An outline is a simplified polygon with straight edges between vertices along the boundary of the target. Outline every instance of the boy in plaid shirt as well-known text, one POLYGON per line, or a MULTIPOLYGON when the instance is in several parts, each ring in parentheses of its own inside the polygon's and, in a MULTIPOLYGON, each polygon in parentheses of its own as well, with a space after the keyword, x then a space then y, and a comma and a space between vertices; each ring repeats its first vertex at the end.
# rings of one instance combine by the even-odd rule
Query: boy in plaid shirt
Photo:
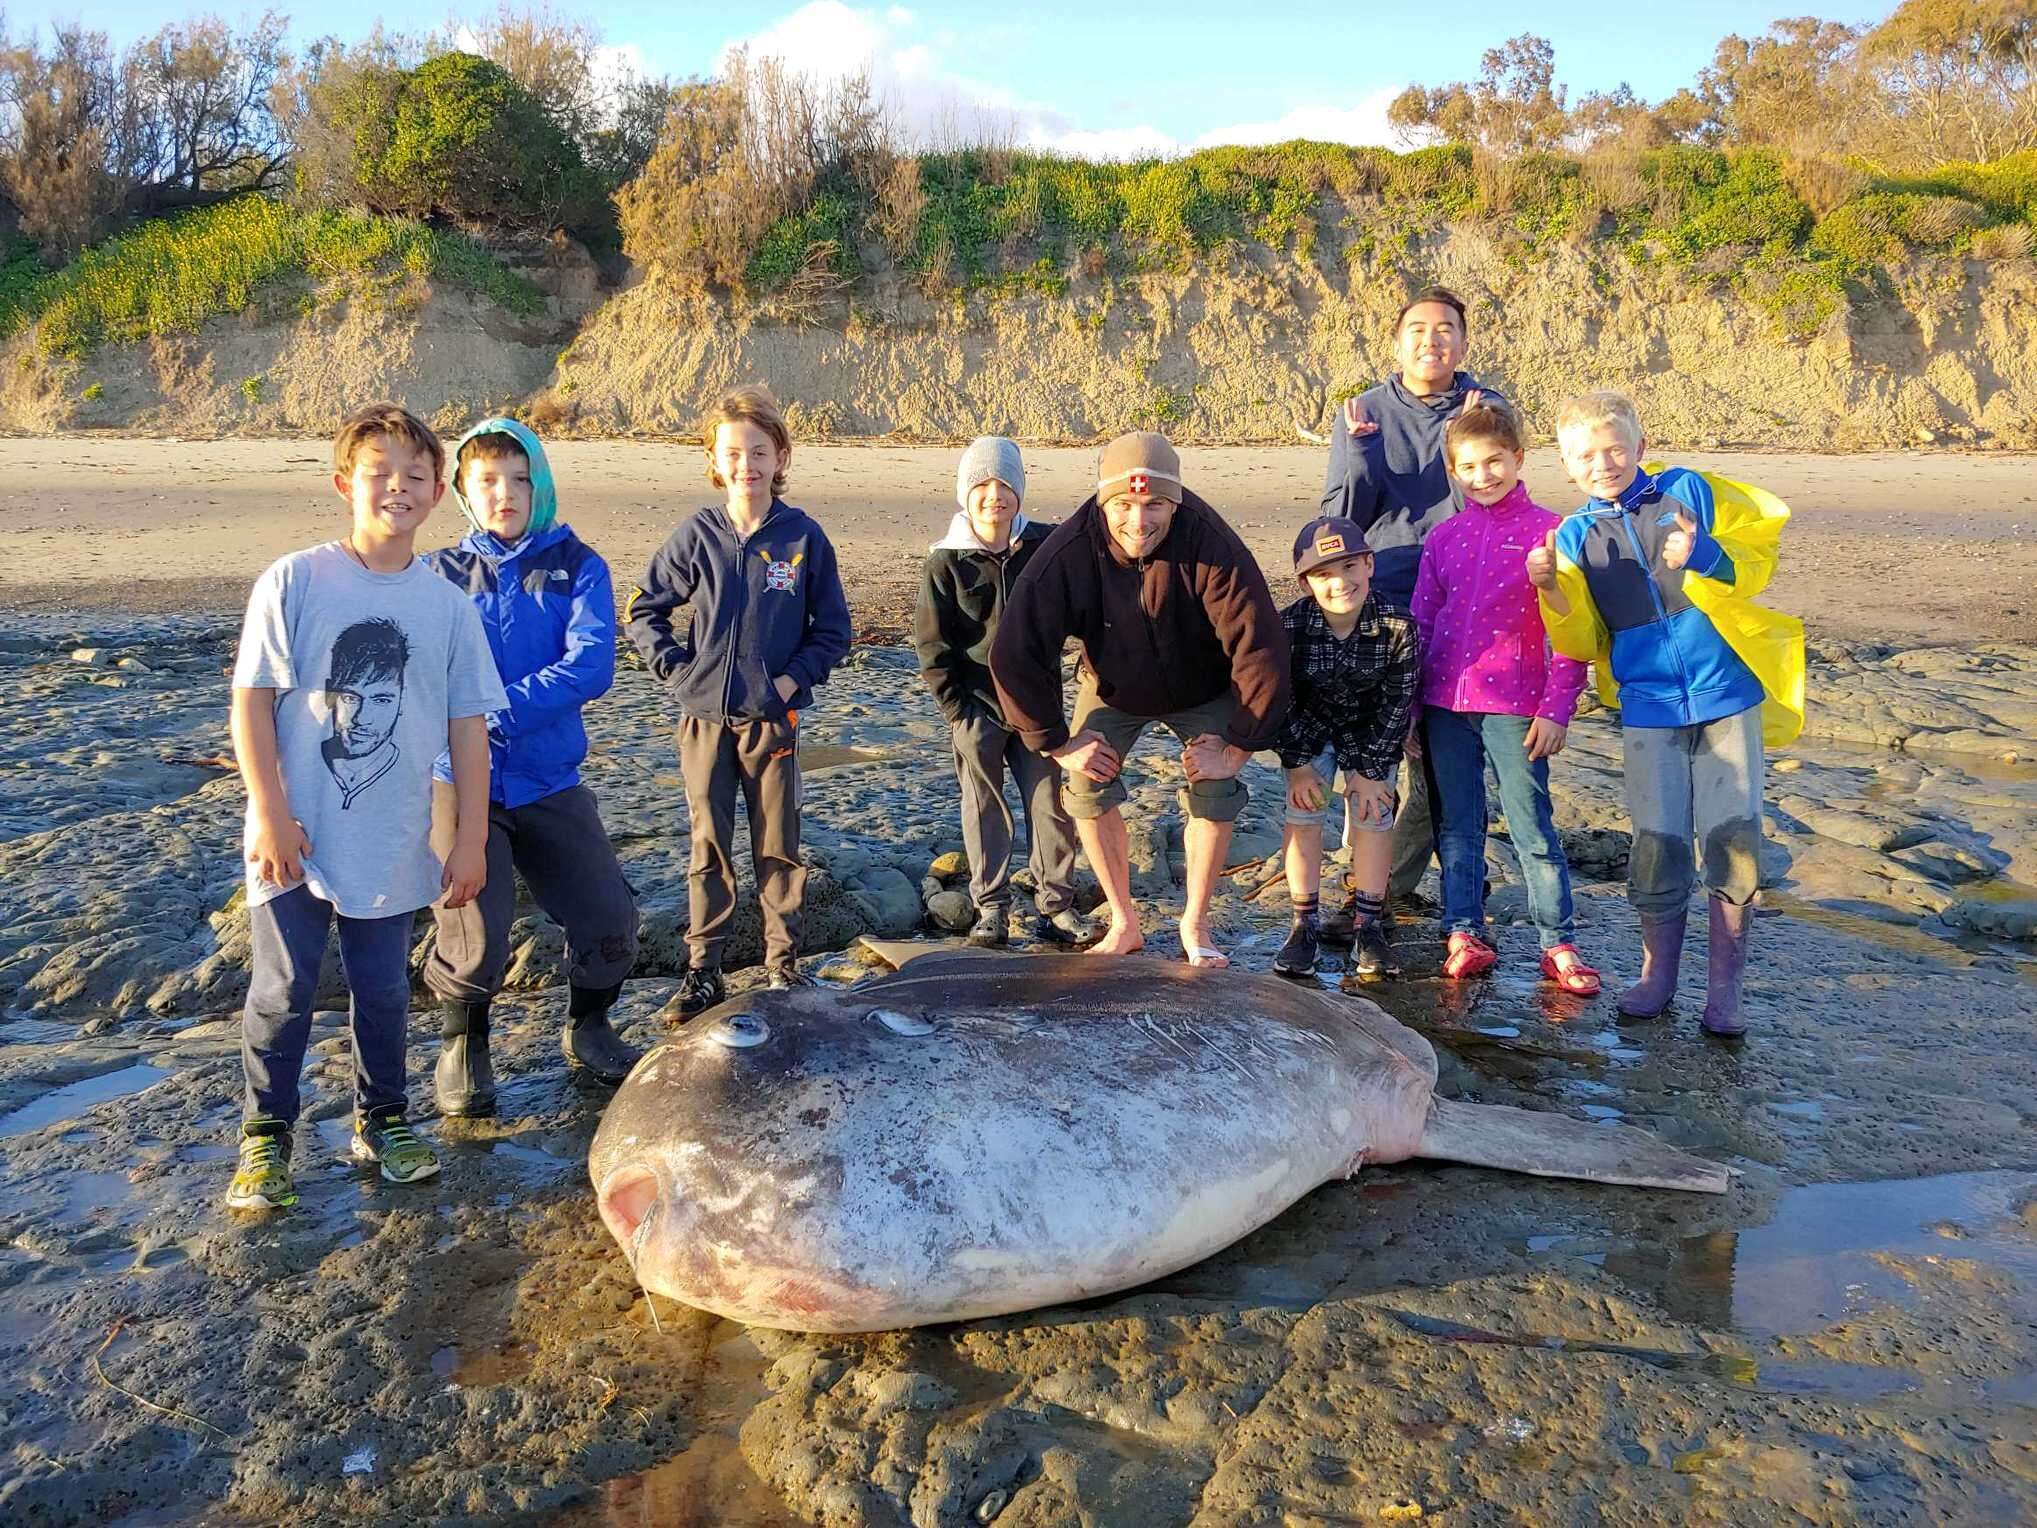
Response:
POLYGON ((1400 974, 1380 924, 1391 857, 1396 800, 1393 782, 1421 680, 1416 628, 1409 617, 1371 598, 1373 555, 1359 526, 1349 518, 1317 518, 1302 529, 1294 550, 1294 571, 1308 593, 1281 613, 1291 648, 1291 703, 1276 744, 1289 784, 1283 851, 1293 912, 1292 931, 1273 962, 1276 973, 1304 979, 1314 972, 1321 935, 1319 908, 1323 822, 1333 780, 1349 802, 1348 833, 1357 908, 1352 975, 1365 983, 1400 974))

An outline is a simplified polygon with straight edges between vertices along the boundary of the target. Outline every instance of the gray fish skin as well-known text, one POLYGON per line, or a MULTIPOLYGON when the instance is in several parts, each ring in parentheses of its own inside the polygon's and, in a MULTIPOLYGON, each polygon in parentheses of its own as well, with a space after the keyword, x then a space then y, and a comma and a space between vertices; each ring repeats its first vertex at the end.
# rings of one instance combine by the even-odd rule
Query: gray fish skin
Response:
POLYGON ((1402 1161, 1420 1147, 1437 1069, 1431 1047, 1373 1005, 1259 977, 1140 957, 933 955, 856 989, 757 993, 705 1014, 642 1059, 607 1110, 588 1161, 603 1217, 648 1290, 752 1325, 825 1333, 879 1330, 1007 1313, 1125 1289, 1192 1264, 1268 1221, 1312 1189, 1372 1161, 1402 1161), (755 1045, 728 1046, 718 1039, 759 1023, 769 1033, 755 1045))

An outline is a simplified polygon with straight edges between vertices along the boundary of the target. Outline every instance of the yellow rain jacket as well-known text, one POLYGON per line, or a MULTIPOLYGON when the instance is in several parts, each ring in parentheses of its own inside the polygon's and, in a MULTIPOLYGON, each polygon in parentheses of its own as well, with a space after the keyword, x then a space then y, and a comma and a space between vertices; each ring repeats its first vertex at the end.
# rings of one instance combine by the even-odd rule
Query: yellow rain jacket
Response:
MULTIPOLYGON (((1805 706, 1805 643, 1800 619, 1764 608, 1753 601, 1775 573, 1781 532, 1791 515, 1787 504, 1766 490, 1710 473, 1699 473, 1711 491, 1714 513, 1709 535, 1731 560, 1735 576, 1729 583, 1684 569, 1681 591, 1762 683, 1763 744, 1772 749, 1792 742, 1802 731, 1805 706)), ((1582 538, 1565 532, 1571 521, 1557 535, 1557 587, 1569 605, 1569 614, 1557 616, 1544 595, 1540 609, 1553 647, 1559 654, 1593 663, 1600 697, 1609 706, 1619 706, 1618 685, 1613 673, 1610 636, 1590 593, 1585 573, 1574 557, 1582 538)), ((1652 477, 1665 471, 1661 463, 1647 463, 1642 470, 1652 477)), ((1650 569, 1658 579, 1666 570, 1650 569)))

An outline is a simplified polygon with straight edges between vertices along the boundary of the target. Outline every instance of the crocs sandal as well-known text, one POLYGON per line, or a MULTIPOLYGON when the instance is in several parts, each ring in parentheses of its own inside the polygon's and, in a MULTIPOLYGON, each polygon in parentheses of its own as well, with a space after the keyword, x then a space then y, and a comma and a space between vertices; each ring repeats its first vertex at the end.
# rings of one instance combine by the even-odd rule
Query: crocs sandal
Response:
POLYGON ((1446 957, 1442 967, 1442 975, 1453 980, 1460 980, 1489 973, 1497 963, 1497 951, 1477 934, 1461 931, 1448 936, 1446 957))
POLYGON ((1582 996, 1597 995, 1601 989, 1600 973, 1582 961, 1580 953, 1571 943, 1561 943, 1544 951, 1541 960, 1541 974, 1570 994, 1582 996), (1576 961, 1566 969, 1555 958, 1566 951, 1576 961))

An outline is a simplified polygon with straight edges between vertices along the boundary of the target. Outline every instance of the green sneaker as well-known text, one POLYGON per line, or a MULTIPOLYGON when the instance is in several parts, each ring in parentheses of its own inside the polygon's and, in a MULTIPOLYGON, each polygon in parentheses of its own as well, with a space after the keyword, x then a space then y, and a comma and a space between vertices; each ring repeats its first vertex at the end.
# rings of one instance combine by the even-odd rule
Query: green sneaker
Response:
POLYGON ((227 1206, 235 1210, 283 1209, 296 1204, 299 1198, 290 1174, 291 1129, 283 1120, 272 1118, 258 1118, 242 1123, 239 1147, 239 1165, 229 1187, 227 1206))
POLYGON ((436 1175, 440 1169, 439 1160, 427 1143, 415 1134, 398 1109, 391 1107, 365 1114, 356 1114, 351 1151, 356 1162, 380 1162, 380 1177, 389 1182, 409 1183, 436 1175))

